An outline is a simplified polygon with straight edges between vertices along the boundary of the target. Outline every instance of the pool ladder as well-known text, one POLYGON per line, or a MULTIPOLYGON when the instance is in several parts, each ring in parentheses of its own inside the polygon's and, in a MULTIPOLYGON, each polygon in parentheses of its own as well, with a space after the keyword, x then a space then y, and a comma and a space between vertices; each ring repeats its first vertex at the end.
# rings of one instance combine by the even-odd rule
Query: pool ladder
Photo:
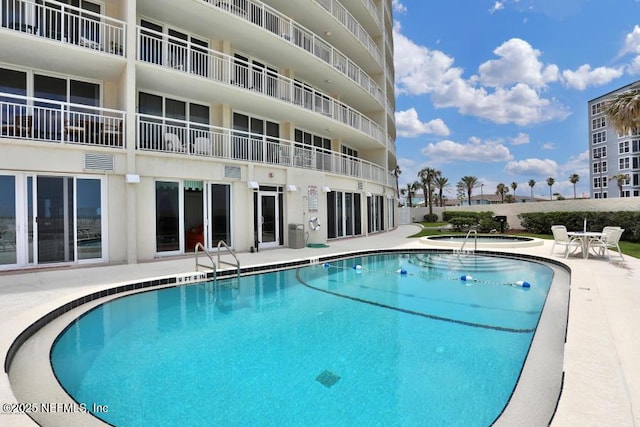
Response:
POLYGON ((239 259, 236 255, 225 242, 220 240, 217 247, 218 249, 217 264, 213 259, 209 251, 199 242, 195 245, 195 267, 197 272, 201 270, 198 269, 201 267, 213 270, 213 276, 214 284, 217 284, 217 269, 219 264, 224 264, 236 267, 237 272, 238 284, 239 287, 240 274, 241 270, 239 259), (222 246, 235 259, 235 263, 221 260, 220 255, 221 257, 222 246), (199 252, 203 253, 209 258, 211 265, 204 264, 199 261, 199 252))
POLYGON ((477 249, 477 239, 478 235, 477 234, 477 230, 473 229, 470 229, 467 234, 459 250, 459 253, 464 253, 464 249, 471 234, 475 235, 474 236, 474 249, 472 250, 476 251, 477 249))

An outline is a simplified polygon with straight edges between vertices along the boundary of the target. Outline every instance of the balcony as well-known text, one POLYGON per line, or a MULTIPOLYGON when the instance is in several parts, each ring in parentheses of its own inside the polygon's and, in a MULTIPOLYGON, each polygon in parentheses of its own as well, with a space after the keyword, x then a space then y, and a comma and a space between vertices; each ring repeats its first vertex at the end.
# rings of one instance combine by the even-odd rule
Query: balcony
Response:
POLYGON ((345 7, 335 0, 313 0, 330 13, 352 34, 373 57, 378 64, 382 66, 382 52, 375 42, 360 23, 358 21, 345 7))
POLYGON ((118 148, 124 148, 124 126, 125 112, 77 104, 60 102, 46 99, 0 93, 0 119, 1 127, 0 139, 18 139, 38 141, 118 148))
POLYGON ((194 75, 263 95, 316 112, 362 132, 385 146, 386 138, 381 127, 373 121, 359 112, 321 92, 299 82, 272 72, 262 67, 257 67, 253 64, 216 51, 211 50, 195 44, 144 28, 138 26, 138 60, 194 75))
MULTIPOLYGON (((357 65, 346 56, 309 30, 303 27, 288 17, 260 2, 250 0, 236 1, 200 0, 209 5, 257 25, 312 54, 352 80, 383 105, 384 99, 382 91, 374 79, 369 76, 357 65)), ((380 66, 381 62, 381 55, 375 43, 367 49, 380 66)))
POLYGON ((361 159, 331 151, 298 143, 294 141, 197 123, 150 115, 138 114, 137 119, 138 142, 137 149, 143 151, 174 153, 187 156, 205 157, 275 165, 277 166, 303 168, 343 175, 388 185, 389 175, 383 167, 361 159))
POLYGON ((119 56, 125 56, 126 52, 125 36, 126 32, 126 23, 109 17, 83 9, 54 1, 47 1, 44 5, 30 0, 3 0, 0 4, 0 14, 2 18, 2 27, 34 36, 56 41, 119 56))

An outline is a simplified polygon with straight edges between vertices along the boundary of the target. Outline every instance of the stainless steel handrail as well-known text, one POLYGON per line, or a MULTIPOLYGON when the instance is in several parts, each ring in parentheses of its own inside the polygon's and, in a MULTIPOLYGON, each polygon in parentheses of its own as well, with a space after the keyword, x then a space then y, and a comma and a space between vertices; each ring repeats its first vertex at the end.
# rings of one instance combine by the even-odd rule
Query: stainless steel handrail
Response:
POLYGON ((237 276, 239 282, 240 276, 240 270, 241 272, 240 264, 239 260, 235 254, 226 243, 225 241, 221 240, 218 243, 218 264, 225 264, 231 266, 235 266, 237 269, 237 276), (222 246, 224 246, 228 252, 232 255, 236 262, 235 264, 230 262, 222 261, 220 257, 221 247, 222 246))
POLYGON ((199 267, 204 267, 213 269, 213 276, 214 284, 217 284, 217 267, 212 257, 208 251, 204 247, 199 241, 195 246, 194 253, 195 251, 195 265, 196 271, 199 271, 199 267), (200 249, 208 257, 211 262, 211 266, 204 264, 199 263, 198 254, 200 249))
POLYGON ((477 250, 477 231, 474 229, 470 229, 467 234, 460 249, 461 254, 462 253, 466 244, 468 240, 470 235, 473 233, 474 235, 474 251, 477 250))

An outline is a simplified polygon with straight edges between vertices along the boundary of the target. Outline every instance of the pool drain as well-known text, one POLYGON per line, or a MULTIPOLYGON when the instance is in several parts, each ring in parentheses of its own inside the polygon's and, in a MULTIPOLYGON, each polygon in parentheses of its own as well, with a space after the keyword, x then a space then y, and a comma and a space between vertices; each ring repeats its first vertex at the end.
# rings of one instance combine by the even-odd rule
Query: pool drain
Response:
POLYGON ((326 387, 329 388, 334 385, 334 384, 340 380, 340 377, 331 372, 327 370, 324 370, 321 374, 316 377, 316 380, 326 387))

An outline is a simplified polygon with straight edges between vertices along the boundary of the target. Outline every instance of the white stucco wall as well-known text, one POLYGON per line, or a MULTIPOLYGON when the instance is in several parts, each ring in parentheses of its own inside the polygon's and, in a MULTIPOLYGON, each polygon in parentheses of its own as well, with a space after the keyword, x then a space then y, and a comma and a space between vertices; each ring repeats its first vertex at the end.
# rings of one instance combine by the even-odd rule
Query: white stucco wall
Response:
MULTIPOLYGON (((631 197, 629 198, 593 199, 572 199, 548 201, 525 203, 511 203, 488 205, 479 205, 448 207, 444 208, 434 207, 433 211, 441 220, 443 211, 468 211, 472 212, 491 211, 496 215, 506 215, 510 228, 518 229, 522 227, 517 214, 529 212, 586 211, 604 212, 607 211, 640 211, 640 197, 631 197)), ((418 208, 405 208, 411 211, 411 215, 398 216, 402 219, 410 218, 408 222, 399 222, 403 224, 423 221, 423 216, 429 212, 428 208, 424 207, 418 208)))

